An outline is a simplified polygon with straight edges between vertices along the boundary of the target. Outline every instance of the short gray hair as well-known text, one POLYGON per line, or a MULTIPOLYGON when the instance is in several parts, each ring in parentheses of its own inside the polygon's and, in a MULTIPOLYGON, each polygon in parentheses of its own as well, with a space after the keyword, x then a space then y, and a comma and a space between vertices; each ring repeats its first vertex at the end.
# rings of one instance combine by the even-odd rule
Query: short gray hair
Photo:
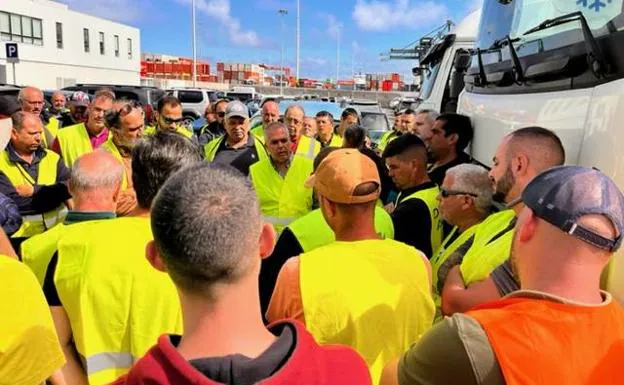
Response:
POLYGON ((86 154, 78 158, 74 163, 71 170, 71 176, 69 182, 69 187, 72 192, 82 192, 98 190, 114 189, 120 187, 124 173, 124 167, 121 162, 114 158, 115 157, 101 148, 95 152, 86 154))
POLYGON ((452 176, 454 179, 452 189, 455 190, 471 193, 476 195, 475 200, 475 207, 480 212, 486 214, 491 211, 493 203, 492 198, 493 194, 493 190, 487 169, 481 166, 473 164, 462 164, 451 168, 446 172, 446 176, 452 176))
POLYGON ((41 89, 31 86, 26 86, 28 87, 21 88, 18 94, 17 100, 20 105, 25 98, 25 95, 27 91, 38 91, 40 95, 44 96, 43 95, 43 91, 41 89))
POLYGON ((421 109, 417 111, 416 114, 423 114, 427 115, 428 119, 432 122, 436 120, 440 115, 438 112, 432 109, 421 109))
POLYGON ((294 109, 299 109, 302 113, 305 118, 305 111, 303 107, 299 104, 297 104, 295 103, 288 106, 285 111, 284 115, 285 117, 288 113, 290 111, 294 109))
POLYGON ((277 121, 279 122, 274 122, 269 124, 268 126, 264 128, 264 135, 266 140, 268 137, 268 132, 275 129, 281 129, 285 131, 288 136, 288 128, 284 123, 277 121))
POLYGON ((202 295, 210 300, 214 299, 213 285, 219 283, 234 283, 246 275, 258 260, 258 244, 262 227, 262 221, 258 201, 249 180, 230 166, 202 162, 179 171, 166 181, 154 201, 151 214, 151 223, 155 244, 167 267, 168 272, 175 284, 188 292, 202 295))

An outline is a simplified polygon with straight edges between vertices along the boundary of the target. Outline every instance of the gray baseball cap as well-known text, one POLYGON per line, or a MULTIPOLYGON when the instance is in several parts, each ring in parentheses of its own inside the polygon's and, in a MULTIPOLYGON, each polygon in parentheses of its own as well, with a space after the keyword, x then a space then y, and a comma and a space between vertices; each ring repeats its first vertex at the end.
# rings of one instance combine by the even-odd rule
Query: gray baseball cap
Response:
POLYGON ((614 252, 618 250, 622 242, 624 230, 624 196, 616 184, 607 176, 597 169, 579 166, 562 166, 549 169, 534 178, 523 191, 522 200, 538 217, 567 233, 599 248, 614 252), (590 214, 603 215, 611 221, 618 234, 615 239, 608 239, 577 223, 578 218, 590 214))
POLYGON ((228 103, 226 109, 225 114, 225 119, 228 119, 232 117, 241 117, 246 119, 249 118, 249 113, 247 107, 241 102, 237 100, 228 103))

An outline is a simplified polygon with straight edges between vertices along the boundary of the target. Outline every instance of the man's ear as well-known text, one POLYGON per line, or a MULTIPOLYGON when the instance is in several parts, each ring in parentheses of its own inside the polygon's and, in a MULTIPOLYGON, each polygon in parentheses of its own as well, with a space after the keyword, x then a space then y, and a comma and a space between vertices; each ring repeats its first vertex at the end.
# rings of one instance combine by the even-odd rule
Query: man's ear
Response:
POLYGON ((159 271, 163 272, 167 272, 167 268, 160 255, 158 251, 154 241, 149 241, 146 246, 146 258, 149 262, 152 267, 159 271))
POLYGON ((276 233, 272 225, 268 223, 263 223, 259 241, 259 248, 261 260, 267 258, 272 254, 276 240, 276 233))
POLYGON ((523 242, 527 242, 531 240, 535 235, 537 228, 538 222, 538 218, 531 209, 525 207, 522 211, 519 218, 515 228, 516 236, 518 241, 523 242))
POLYGON ((519 154, 511 159, 511 169, 514 176, 524 176, 528 173, 529 161, 528 157, 524 154, 519 154))
POLYGON ((450 145, 456 146, 456 145, 458 141, 459 137, 460 136, 456 133, 452 134, 447 136, 447 141, 449 144, 450 145))

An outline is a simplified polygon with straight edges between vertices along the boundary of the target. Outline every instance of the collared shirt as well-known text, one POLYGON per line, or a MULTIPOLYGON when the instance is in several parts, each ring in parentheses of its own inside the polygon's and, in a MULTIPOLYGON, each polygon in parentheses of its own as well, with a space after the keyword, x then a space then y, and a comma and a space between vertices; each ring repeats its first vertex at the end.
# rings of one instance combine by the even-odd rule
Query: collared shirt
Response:
POLYGON ((92 147, 95 149, 99 147, 108 140, 109 132, 108 128, 104 128, 99 134, 94 136, 89 133, 89 136, 92 147))
POLYGON ((292 162, 293 157, 291 156, 287 162, 285 169, 282 172, 277 165, 273 160, 270 156, 269 158, 272 165, 275 170, 280 176, 281 178, 285 178, 286 175, 289 169, 292 162))
MULTIPOLYGON (((44 280, 43 289, 44 294, 49 306, 62 306, 54 281, 54 277, 58 260, 58 251, 56 251, 52 257, 48 266, 44 280)), ((67 216, 64 222, 65 225, 71 225, 88 221, 113 219, 117 217, 114 212, 82 212, 70 211, 67 216)))
MULTIPOLYGON (((21 215, 30 215, 44 213, 56 208, 62 203, 71 197, 67 187, 63 182, 69 181, 70 171, 65 165, 63 161, 59 159, 57 163, 57 173, 56 184, 47 186, 35 184, 33 185, 34 191, 32 197, 23 197, 18 194, 15 187, 5 174, 0 172, 0 193, 5 195, 16 203, 19 209, 21 215)), ((41 161, 47 154, 42 148, 36 150, 31 163, 25 162, 17 153, 10 142, 6 149, 10 161, 19 164, 28 175, 36 182, 39 174, 39 165, 41 161)))
POLYGON ((234 148, 228 145, 226 136, 217 149, 213 162, 217 163, 230 165, 237 169, 247 177, 249 174, 249 167, 258 161, 259 157, 255 145, 255 140, 253 135, 248 135, 248 139, 246 144, 239 148, 234 148))

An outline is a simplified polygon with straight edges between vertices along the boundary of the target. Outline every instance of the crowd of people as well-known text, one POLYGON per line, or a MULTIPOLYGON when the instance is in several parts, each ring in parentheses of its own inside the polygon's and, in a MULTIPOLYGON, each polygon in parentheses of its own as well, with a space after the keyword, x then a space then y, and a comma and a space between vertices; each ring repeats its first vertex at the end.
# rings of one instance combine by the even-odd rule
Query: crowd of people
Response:
POLYGON ((603 271, 621 245, 624 228, 624 195, 610 178, 592 167, 567 166, 564 146, 554 131, 534 126, 513 130, 500 141, 488 169, 466 154, 474 131, 469 116, 425 110, 405 110, 395 116, 394 127, 374 145, 359 122, 358 112, 347 107, 337 119, 325 110, 309 117, 302 105, 291 104, 281 117, 278 102, 269 100, 261 108, 262 123, 250 128, 249 110, 239 101, 218 100, 205 110, 206 125, 195 134, 183 126, 181 101, 170 95, 158 101, 154 122, 146 122, 143 106, 135 101, 118 100, 110 90, 100 89, 92 98, 81 92, 74 93, 67 104, 62 93, 54 93, 50 109, 44 109, 43 93, 35 87, 23 87, 16 102, 0 97, 0 118, 10 119, 10 136, 0 159, 0 299, 8 313, 0 322, 0 384, 256 384, 464 384, 468 385, 619 384, 624 346, 624 310, 600 285, 603 271))

